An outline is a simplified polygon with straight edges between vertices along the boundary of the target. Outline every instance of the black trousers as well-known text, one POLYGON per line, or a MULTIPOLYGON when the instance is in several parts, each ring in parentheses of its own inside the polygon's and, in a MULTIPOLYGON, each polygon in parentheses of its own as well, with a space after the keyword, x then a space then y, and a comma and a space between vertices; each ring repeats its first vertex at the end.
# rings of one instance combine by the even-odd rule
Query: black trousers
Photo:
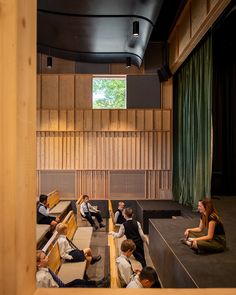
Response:
POLYGON ((143 241, 135 242, 134 240, 136 247, 136 248, 134 252, 133 253, 133 257, 134 255, 135 259, 141 263, 142 267, 145 267, 146 266, 146 262, 145 258, 144 251, 143 241))
POLYGON ((76 287, 81 288, 92 288, 97 287, 96 285, 96 281, 90 280, 76 279, 64 285, 62 288, 72 288, 76 287))
POLYGON ((97 213, 91 212, 87 213, 86 211, 85 216, 85 217, 91 225, 92 226, 96 225, 95 224, 94 219, 93 221, 92 216, 96 216, 95 217, 100 225, 100 222, 101 224, 103 220, 100 213, 98 211, 97 213))

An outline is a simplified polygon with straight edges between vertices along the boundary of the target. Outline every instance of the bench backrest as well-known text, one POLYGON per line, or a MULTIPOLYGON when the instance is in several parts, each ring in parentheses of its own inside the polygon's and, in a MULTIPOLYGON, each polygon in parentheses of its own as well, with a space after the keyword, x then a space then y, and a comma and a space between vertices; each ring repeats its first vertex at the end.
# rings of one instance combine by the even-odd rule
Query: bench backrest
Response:
POLYGON ((57 241, 56 241, 52 248, 48 254, 48 263, 49 267, 53 272, 58 273, 59 270, 62 263, 62 258, 61 260, 59 248, 57 241))
POLYGON ((54 207, 59 201, 59 192, 56 190, 53 191, 48 194, 48 198, 47 201, 50 209, 54 207))
POLYGON ((77 228, 77 224, 76 221, 75 216, 72 210, 67 214, 67 215, 63 221, 63 223, 67 224, 68 228, 67 232, 67 236, 69 239, 73 239, 74 234, 77 228))

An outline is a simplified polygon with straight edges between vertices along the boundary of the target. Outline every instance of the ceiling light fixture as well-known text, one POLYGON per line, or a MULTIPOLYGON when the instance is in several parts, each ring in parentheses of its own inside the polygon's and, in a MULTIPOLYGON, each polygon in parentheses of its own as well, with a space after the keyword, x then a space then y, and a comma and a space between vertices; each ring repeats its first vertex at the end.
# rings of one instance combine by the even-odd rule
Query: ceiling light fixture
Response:
POLYGON ((47 68, 52 68, 52 58, 53 57, 49 56, 47 58, 47 68))
POLYGON ((138 37, 139 35, 139 22, 138 21, 134 21, 133 24, 133 36, 138 37))
POLYGON ((131 66, 131 57, 127 57, 126 62, 126 68, 130 68, 131 66))

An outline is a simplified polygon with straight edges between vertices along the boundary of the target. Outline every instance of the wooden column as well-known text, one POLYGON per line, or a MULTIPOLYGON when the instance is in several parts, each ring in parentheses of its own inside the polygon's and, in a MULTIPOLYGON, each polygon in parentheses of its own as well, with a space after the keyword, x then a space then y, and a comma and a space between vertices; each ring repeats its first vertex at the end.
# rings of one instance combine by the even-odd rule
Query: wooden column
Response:
POLYGON ((0 169, 1 173, 0 180, 0 255, 0 294, 32 295, 35 290, 35 212, 36 180, 36 137, 35 133, 36 127, 36 0, 0 0, 0 169))

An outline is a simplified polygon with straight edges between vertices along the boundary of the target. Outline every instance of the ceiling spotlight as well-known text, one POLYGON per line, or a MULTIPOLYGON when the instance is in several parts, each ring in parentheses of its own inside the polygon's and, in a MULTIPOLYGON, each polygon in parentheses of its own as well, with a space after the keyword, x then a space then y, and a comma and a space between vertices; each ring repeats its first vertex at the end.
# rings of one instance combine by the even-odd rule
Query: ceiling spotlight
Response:
POLYGON ((126 62, 126 68, 130 68, 131 66, 131 57, 127 57, 126 62))
POLYGON ((53 57, 49 56, 47 58, 47 68, 52 68, 52 58, 53 57))
POLYGON ((140 36, 139 35, 139 22, 138 21, 134 21, 133 24, 133 35, 136 37, 140 36))

